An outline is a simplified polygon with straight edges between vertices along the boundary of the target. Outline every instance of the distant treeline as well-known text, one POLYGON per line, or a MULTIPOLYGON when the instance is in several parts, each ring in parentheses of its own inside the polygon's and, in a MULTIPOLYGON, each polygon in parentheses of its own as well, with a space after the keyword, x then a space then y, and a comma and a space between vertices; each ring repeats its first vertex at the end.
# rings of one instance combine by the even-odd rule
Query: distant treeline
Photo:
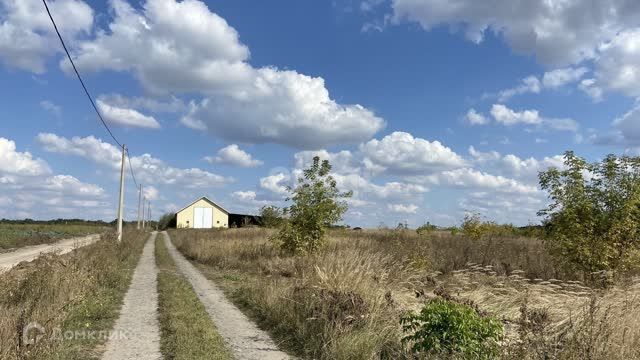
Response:
MULTIPOLYGON (((0 224, 16 224, 39 225, 51 225, 55 224, 74 225, 84 225, 107 226, 115 226, 117 222, 117 219, 115 219, 110 222, 106 222, 102 220, 89 220, 73 218, 71 219, 65 219, 61 218, 48 220, 36 220, 28 218, 26 219, 8 219, 2 218, 0 220, 0 224)), ((123 221, 123 224, 136 224, 138 221, 123 221)), ((151 221, 150 223, 155 224, 155 221, 151 221)))

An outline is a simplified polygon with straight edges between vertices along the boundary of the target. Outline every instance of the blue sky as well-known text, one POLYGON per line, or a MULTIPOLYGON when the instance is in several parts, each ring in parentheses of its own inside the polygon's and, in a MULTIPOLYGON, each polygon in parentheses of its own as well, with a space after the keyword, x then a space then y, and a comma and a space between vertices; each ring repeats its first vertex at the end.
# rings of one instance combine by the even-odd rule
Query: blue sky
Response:
MULTIPOLYGON (((339 186, 355 193, 344 221, 354 226, 392 225, 405 220, 414 227, 426 221, 442 225, 458 223, 467 211, 478 212, 490 220, 520 224, 538 221, 535 213, 546 205, 546 196, 537 186, 537 172, 562 163, 561 153, 570 149, 593 161, 608 153, 638 154, 640 146, 640 27, 640 5, 622 0, 592 5, 581 2, 551 1, 512 2, 507 0, 442 2, 434 0, 292 1, 269 2, 239 1, 114 0, 109 1, 54 0, 48 2, 71 52, 101 112, 119 140, 129 146, 134 172, 146 188, 156 214, 174 210, 205 194, 233 212, 256 212, 262 205, 284 205, 285 189, 316 154, 332 161, 339 186)), ((112 220, 116 215, 119 152, 97 118, 71 70, 40 1, 0 0, 0 119, 0 217, 36 218, 79 217, 112 220)), ((129 176, 126 185, 126 216, 135 218, 137 191, 129 176)))

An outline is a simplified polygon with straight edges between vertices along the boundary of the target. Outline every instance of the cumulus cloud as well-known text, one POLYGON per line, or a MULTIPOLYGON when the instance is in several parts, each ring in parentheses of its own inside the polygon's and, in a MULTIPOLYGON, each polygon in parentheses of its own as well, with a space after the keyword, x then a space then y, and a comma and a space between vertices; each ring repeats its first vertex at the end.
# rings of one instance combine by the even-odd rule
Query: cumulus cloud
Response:
POLYGON ((466 117, 466 119, 470 125, 483 125, 488 124, 489 120, 483 115, 479 113, 474 109, 472 108, 467 112, 466 117))
POLYGON ((312 162, 314 157, 317 156, 322 160, 328 160, 332 166, 332 171, 337 173, 344 174, 357 173, 361 171, 360 162, 350 151, 344 150, 335 153, 329 152, 326 150, 319 150, 317 151, 302 151, 294 154, 294 162, 297 169, 307 168, 312 162))
POLYGON ((518 179, 528 184, 533 184, 537 183, 538 172, 546 170, 551 167, 563 168, 564 164, 564 159, 562 155, 548 156, 538 159, 531 157, 523 159, 513 154, 502 155, 496 151, 482 152, 477 150, 473 147, 469 147, 469 152, 473 159, 474 163, 488 169, 501 175, 518 179))
POLYGON ((637 2, 621 0, 601 2, 567 1, 527 1, 495 0, 479 2, 474 0, 461 0, 454 3, 436 0, 415 1, 411 0, 393 0, 393 21, 398 22, 405 20, 418 23, 426 30, 442 25, 463 29, 467 39, 480 44, 488 31, 501 35, 515 52, 526 55, 534 54, 539 61, 547 65, 564 65, 578 63, 585 59, 590 59, 596 56, 596 49, 600 44, 609 40, 623 29, 635 26, 637 18, 640 14, 640 6, 637 2))
MULTIPOLYGON (((149 153, 138 156, 131 156, 131 163, 137 178, 145 184, 158 184, 179 186, 192 189, 201 188, 220 187, 233 181, 233 179, 216 174, 197 168, 177 168, 166 164, 163 160, 152 157, 149 153)), ((120 170, 121 150, 117 147, 92 136, 82 138, 77 136, 69 139, 50 133, 42 133, 37 135, 37 140, 44 149, 49 152, 73 155, 78 156, 107 167, 113 170, 114 176, 120 170)))
POLYGON ((97 99, 96 104, 101 114, 106 121, 112 124, 130 127, 136 127, 156 129, 160 128, 160 125, 154 117, 145 115, 133 109, 119 107, 108 104, 102 100, 97 99))
POLYGON ((365 168, 375 173, 385 172, 399 174, 404 174, 433 172, 463 166, 465 161, 451 149, 443 145, 438 141, 431 142, 421 138, 415 138, 411 134, 403 132, 394 132, 381 140, 373 139, 359 147, 364 157, 364 164, 365 168))
POLYGON ((256 167, 261 165, 264 163, 262 161, 252 158, 251 154, 250 154, 239 148, 238 144, 231 144, 221 149, 217 152, 217 156, 212 157, 210 156, 205 157, 205 160, 211 163, 220 164, 225 164, 248 168, 251 167, 256 167))
POLYGON ((0 216, 11 218, 21 217, 44 218, 50 218, 55 214, 82 217, 94 216, 102 218, 108 203, 104 200, 106 196, 105 190, 97 185, 84 182, 71 175, 53 175, 49 166, 43 159, 34 159, 30 153, 16 151, 16 145, 14 141, 0 137, 0 192, 0 216), (92 208, 85 209, 88 205, 92 208))
MULTIPOLYGON (((147 90, 156 93, 202 93, 204 99, 190 103, 190 111, 180 120, 184 125, 201 131, 205 131, 229 141, 252 143, 278 143, 302 149, 317 149, 330 145, 344 143, 357 143, 368 139, 385 126, 385 122, 363 106, 355 104, 339 104, 331 98, 322 78, 307 76, 292 70, 279 70, 273 67, 255 68, 248 64, 249 49, 239 41, 238 34, 224 19, 212 12, 201 1, 147 0, 139 11, 122 0, 114 0, 112 4, 114 16, 108 31, 100 31, 95 39, 83 41, 73 52, 77 65, 84 71, 114 70, 132 72, 147 90)), ((69 70, 69 65, 63 61, 63 68, 69 70)))
POLYGON ((48 165, 44 160, 38 158, 34 159, 31 153, 27 152, 20 152, 16 151, 16 146, 15 142, 6 138, 0 137, 0 174, 4 174, 24 176, 37 176, 50 174, 51 170, 48 165))
POLYGON ((557 69, 547 72, 543 75, 542 84, 547 88, 558 88, 570 83, 574 83, 580 80, 583 76, 589 70, 585 67, 580 67, 576 68, 570 67, 563 68, 557 69))
POLYGON ((414 214, 418 211, 418 206, 413 204, 387 204, 387 209, 392 212, 396 213, 409 214, 414 214))
POLYGON ((259 179, 259 187, 264 190, 280 198, 285 198, 289 193, 287 189, 288 184, 291 180, 291 175, 284 173, 277 173, 259 179))
MULTIPOLYGON (((9 66, 39 74, 45 72, 46 58, 62 50, 42 2, 37 0, 0 0, 0 60, 9 66)), ((79 0, 57 0, 48 2, 49 8, 56 20, 59 28, 65 38, 72 41, 80 34, 90 33, 93 23, 93 11, 87 4, 79 0)))
POLYGON ((534 186, 524 184, 516 180, 499 176, 493 175, 470 168, 463 168, 452 170, 422 177, 418 179, 428 184, 467 188, 471 188, 490 189, 498 192, 527 194, 535 193, 539 190, 534 186))
POLYGON ((172 113, 183 112, 187 110, 187 106, 183 100, 174 96, 154 98, 152 97, 128 97, 115 93, 102 95, 101 94, 100 99, 113 106, 121 108, 144 109, 156 113, 172 113))
POLYGON ((597 86, 619 91, 624 94, 629 96, 636 97, 640 96, 640 54, 640 28, 633 29, 621 32, 610 41, 602 45, 599 50, 599 56, 595 62, 596 66, 595 76, 597 81, 597 86))
POLYGON ((494 104, 491 109, 491 114, 496 122, 506 126, 510 126, 518 124, 542 126, 555 130, 562 131, 578 131, 579 125, 575 120, 568 118, 546 118, 541 116, 537 110, 531 110, 515 111, 502 104, 494 104))

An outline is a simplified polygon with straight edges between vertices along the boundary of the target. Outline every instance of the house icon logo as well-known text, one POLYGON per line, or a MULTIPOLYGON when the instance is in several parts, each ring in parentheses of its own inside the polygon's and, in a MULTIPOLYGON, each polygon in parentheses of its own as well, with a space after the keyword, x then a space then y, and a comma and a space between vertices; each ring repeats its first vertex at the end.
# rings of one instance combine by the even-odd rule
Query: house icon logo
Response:
POLYGON ((31 322, 23 328, 22 339, 23 344, 30 345, 34 344, 40 340, 44 336, 45 332, 45 328, 37 322, 31 322))

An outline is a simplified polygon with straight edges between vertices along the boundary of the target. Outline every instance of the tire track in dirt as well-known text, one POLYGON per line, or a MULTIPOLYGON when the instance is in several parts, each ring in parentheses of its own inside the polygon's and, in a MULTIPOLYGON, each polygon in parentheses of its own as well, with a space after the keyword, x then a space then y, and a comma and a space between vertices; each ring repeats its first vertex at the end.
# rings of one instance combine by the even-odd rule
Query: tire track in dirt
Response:
POLYGON ((176 249, 167 233, 163 232, 165 245, 180 271, 191 284, 198 297, 203 304, 207 312, 236 358, 240 360, 251 360, 258 359, 271 360, 292 359, 289 355, 279 350, 267 333, 261 330, 238 309, 226 299, 222 291, 210 281, 176 249))
POLYGON ((120 311, 120 315, 110 335, 110 339, 106 346, 106 350, 102 358, 104 360, 117 360, 132 359, 149 360, 162 359, 160 348, 160 333, 158 317, 157 269, 155 259, 155 240, 157 233, 153 232, 145 244, 142 254, 134 272, 130 286, 125 296, 123 305, 120 311))

